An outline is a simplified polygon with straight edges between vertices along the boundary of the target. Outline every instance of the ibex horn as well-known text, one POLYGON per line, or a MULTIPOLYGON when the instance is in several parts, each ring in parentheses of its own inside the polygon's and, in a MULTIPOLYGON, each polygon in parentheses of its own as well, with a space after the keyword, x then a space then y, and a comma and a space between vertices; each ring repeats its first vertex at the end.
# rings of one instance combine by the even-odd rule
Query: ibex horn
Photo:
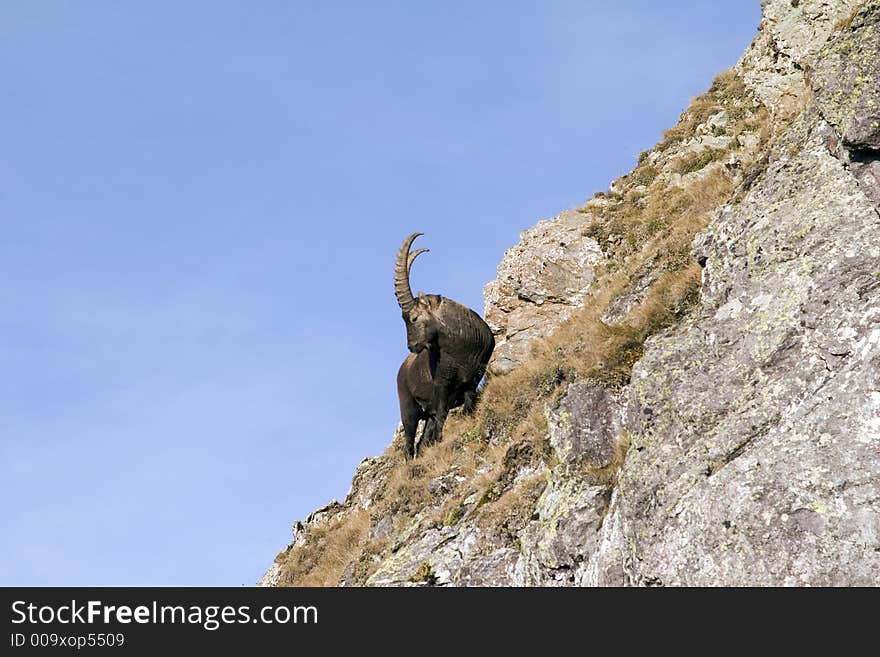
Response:
POLYGON ((409 282, 409 272, 416 257, 422 253, 428 251, 428 249, 418 249, 417 251, 410 253, 410 249, 413 241, 424 233, 416 232, 405 239, 397 255, 395 267, 395 277, 394 284, 396 297, 401 308, 404 312, 408 312, 412 308, 415 303, 411 290, 409 282))

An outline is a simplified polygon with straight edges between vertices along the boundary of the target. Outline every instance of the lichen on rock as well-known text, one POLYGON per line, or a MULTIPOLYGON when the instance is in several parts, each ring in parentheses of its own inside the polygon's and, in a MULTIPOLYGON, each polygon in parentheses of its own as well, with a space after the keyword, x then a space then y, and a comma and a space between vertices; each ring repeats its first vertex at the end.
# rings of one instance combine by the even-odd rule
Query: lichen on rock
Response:
POLYGON ((834 128, 848 147, 860 149, 880 149, 880 64, 880 3, 868 2, 852 15, 820 52, 810 77, 816 101, 824 117, 834 128))

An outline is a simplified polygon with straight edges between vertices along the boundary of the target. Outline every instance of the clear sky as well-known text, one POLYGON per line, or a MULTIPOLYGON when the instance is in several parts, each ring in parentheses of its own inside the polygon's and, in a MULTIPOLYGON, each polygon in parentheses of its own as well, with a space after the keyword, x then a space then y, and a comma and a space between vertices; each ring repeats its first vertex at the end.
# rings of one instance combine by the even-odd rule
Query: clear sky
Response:
POLYGON ((716 74, 733 64, 757 31, 759 0, 457 2, 26 1, 0 3, 0 563, 0 585, 252 585, 291 538, 291 523, 332 498, 343 498, 358 460, 384 450, 398 421, 395 372, 406 353, 404 329, 392 290, 393 256, 404 236, 417 229, 427 234, 418 243, 431 249, 413 269, 413 290, 445 294, 482 312, 481 289, 520 230, 579 204, 630 168, 716 74))

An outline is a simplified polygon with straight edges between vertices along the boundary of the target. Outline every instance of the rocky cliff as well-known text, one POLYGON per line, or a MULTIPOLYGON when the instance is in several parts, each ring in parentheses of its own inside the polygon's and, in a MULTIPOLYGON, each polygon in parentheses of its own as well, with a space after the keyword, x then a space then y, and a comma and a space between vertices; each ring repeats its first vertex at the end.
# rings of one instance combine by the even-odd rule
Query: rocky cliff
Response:
POLYGON ((486 316, 499 340, 491 371, 474 416, 451 415, 443 442, 409 463, 400 456, 398 435, 384 455, 361 462, 346 500, 332 503, 294 526, 295 537, 260 582, 269 585, 880 585, 880 4, 880 0, 764 0, 761 30, 735 67, 718 77, 653 149, 640 155, 638 167, 582 206, 534 226, 506 254, 486 292, 486 316))

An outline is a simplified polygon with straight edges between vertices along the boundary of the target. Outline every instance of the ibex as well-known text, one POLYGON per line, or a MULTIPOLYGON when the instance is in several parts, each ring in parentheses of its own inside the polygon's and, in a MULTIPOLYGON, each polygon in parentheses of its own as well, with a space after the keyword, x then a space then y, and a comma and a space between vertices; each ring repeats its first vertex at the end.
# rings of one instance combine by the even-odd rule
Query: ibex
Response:
POLYGON ((494 348, 494 338, 488 325, 476 312, 456 302, 438 295, 419 295, 414 299, 409 282, 409 274, 415 258, 429 249, 410 251, 413 241, 423 233, 416 232, 405 239, 397 255, 394 272, 395 292, 406 327, 409 354, 400 367, 397 378, 401 417, 405 435, 404 453, 408 459, 416 455, 415 438, 419 420, 426 420, 419 449, 440 439, 449 410, 462 405, 468 414, 473 410, 478 386, 485 373, 488 362, 494 348))

